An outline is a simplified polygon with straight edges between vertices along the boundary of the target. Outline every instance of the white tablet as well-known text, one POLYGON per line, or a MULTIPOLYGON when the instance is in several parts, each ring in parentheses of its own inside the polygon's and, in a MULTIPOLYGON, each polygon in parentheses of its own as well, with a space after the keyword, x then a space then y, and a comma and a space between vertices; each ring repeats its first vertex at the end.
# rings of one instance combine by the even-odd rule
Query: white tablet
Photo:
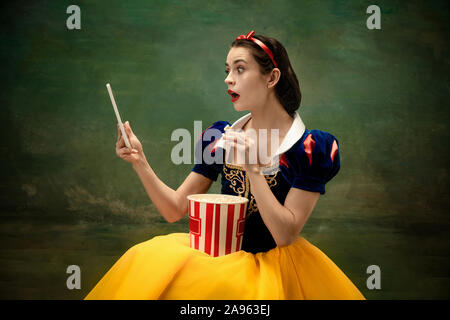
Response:
POLYGON ((129 141, 122 122, 121 119, 113 94, 111 88, 110 83, 106 84, 106 85, 115 113, 120 129, 122 133, 123 138, 125 143, 128 148, 132 149, 131 145, 129 141))

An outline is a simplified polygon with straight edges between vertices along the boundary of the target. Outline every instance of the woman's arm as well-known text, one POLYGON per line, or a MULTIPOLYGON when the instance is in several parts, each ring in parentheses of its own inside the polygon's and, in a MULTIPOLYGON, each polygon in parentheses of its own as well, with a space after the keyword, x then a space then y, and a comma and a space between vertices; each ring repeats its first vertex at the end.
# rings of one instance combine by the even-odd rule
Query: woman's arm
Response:
POLYGON ((228 131, 224 136, 225 144, 235 149, 237 153, 241 153, 241 159, 248 160, 242 164, 250 180, 251 190, 256 202, 261 216, 265 224, 278 246, 285 246, 290 244, 295 241, 314 208, 320 195, 318 192, 310 192, 295 188, 290 189, 283 205, 277 200, 259 169, 259 164, 250 163, 250 150, 256 147, 256 142, 250 137, 241 132, 234 132, 228 131))
POLYGON ((295 188, 291 188, 285 200, 284 206, 278 201, 271 190, 262 174, 248 170, 247 173, 250 180, 251 190, 254 197, 261 216, 264 222, 278 246, 285 246, 290 244, 295 241, 305 224, 313 210, 318 200, 320 194, 317 192, 311 192, 295 188))
POLYGON ((186 197, 190 194, 202 193, 206 193, 209 189, 213 181, 195 172, 191 172, 185 180, 176 191, 169 187, 160 180, 148 163, 141 144, 139 140, 134 134, 127 120, 124 125, 127 134, 133 149, 131 150, 126 147, 120 130, 118 126, 118 139, 116 143, 116 154, 124 160, 132 164, 133 168, 138 175, 149 197, 165 220, 169 222, 174 222, 182 218, 188 210, 188 201, 186 197))
POLYGON ((191 172, 176 191, 164 184, 157 176, 144 158, 141 162, 132 165, 138 175, 149 197, 164 219, 170 223, 175 222, 182 218, 188 210, 188 201, 186 197, 191 194, 202 193, 206 193, 209 189, 213 181, 195 172, 191 172))

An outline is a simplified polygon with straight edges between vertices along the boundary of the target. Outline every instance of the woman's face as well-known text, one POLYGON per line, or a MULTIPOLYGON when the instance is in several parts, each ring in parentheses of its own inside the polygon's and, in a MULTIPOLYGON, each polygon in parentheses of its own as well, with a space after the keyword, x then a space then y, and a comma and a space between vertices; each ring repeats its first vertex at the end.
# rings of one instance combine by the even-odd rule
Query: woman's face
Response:
POLYGON ((267 82, 269 75, 265 76, 261 74, 259 67, 248 49, 241 47, 232 47, 228 54, 225 66, 227 75, 226 79, 224 80, 228 87, 228 94, 231 90, 239 95, 239 98, 234 98, 230 93, 230 98, 235 107, 236 111, 240 111, 247 110, 251 111, 256 109, 265 103, 268 95, 267 82))

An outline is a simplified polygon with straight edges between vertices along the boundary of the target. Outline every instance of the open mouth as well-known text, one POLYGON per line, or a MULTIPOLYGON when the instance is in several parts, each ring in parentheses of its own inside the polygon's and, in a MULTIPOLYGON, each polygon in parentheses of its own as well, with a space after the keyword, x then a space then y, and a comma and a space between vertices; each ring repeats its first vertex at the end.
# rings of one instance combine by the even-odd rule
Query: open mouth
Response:
POLYGON ((230 90, 228 90, 228 93, 231 95, 232 101, 233 102, 237 101, 240 96, 240 95, 230 90))

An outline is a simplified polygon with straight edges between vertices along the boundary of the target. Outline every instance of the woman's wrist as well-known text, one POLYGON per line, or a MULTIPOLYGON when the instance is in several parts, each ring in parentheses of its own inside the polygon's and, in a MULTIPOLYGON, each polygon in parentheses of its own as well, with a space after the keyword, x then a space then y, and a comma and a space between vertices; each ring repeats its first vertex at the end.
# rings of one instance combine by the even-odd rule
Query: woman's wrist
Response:
POLYGON ((246 171, 249 176, 254 175, 261 175, 261 168, 257 165, 249 165, 244 167, 246 171))
POLYGON ((141 155, 143 156, 138 158, 140 159, 132 164, 134 170, 137 172, 148 169, 150 166, 148 163, 146 158, 145 155, 141 155))

